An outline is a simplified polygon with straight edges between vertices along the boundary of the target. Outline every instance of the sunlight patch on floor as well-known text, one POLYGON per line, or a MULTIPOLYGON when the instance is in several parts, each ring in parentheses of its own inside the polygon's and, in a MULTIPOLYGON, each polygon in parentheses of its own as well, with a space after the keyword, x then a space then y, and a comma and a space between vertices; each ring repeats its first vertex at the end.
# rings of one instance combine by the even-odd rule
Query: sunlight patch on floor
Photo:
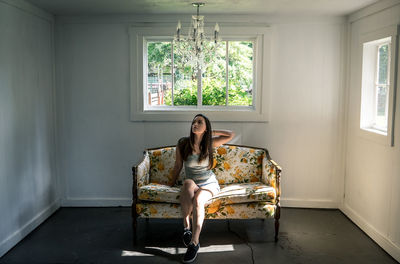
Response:
MULTIPOLYGON (((205 247, 200 247, 198 253, 221 252, 225 252, 234 251, 234 247, 231 243, 231 245, 213 245, 205 247)), ((164 248, 160 247, 145 247, 145 250, 158 250, 172 255, 183 254, 186 252, 186 248, 168 247, 164 248)), ((131 251, 123 250, 121 256, 125 257, 134 256, 154 256, 153 254, 149 254, 137 251, 131 251)))

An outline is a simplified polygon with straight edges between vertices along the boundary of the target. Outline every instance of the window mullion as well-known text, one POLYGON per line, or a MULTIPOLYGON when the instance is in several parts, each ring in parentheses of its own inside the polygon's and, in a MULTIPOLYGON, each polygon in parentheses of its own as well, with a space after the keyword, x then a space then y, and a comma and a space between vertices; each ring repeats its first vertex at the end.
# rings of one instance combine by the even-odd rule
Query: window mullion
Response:
POLYGON ((229 42, 227 39, 226 44, 226 88, 225 86, 226 92, 226 106, 228 106, 228 102, 229 94, 228 95, 229 89, 229 77, 228 79, 229 73, 229 49, 228 51, 229 46, 229 42))
POLYGON ((171 106, 174 106, 174 45, 172 41, 171 43, 171 82, 172 86, 171 95, 171 106))
POLYGON ((197 106, 200 107, 202 106, 202 80, 201 78, 202 76, 200 67, 198 65, 197 70, 197 106))

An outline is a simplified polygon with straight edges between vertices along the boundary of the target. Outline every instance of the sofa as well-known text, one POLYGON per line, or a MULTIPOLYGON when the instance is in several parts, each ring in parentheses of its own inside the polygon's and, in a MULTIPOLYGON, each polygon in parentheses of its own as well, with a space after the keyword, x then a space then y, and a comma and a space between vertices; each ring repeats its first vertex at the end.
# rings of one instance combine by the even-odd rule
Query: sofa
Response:
MULTIPOLYGON (((258 219, 275 218, 275 242, 278 238, 280 213, 280 198, 281 190, 280 185, 281 167, 271 159, 267 149, 240 145, 226 144, 214 149, 213 169, 221 188, 220 193, 209 201, 205 209, 205 219, 258 219)), ((144 150, 143 160, 137 165, 132 167, 133 181, 132 192, 133 196, 132 209, 134 243, 136 243, 137 218, 182 218, 179 197, 184 178, 184 165, 174 187, 168 186, 172 182, 175 159, 175 145, 144 150)))

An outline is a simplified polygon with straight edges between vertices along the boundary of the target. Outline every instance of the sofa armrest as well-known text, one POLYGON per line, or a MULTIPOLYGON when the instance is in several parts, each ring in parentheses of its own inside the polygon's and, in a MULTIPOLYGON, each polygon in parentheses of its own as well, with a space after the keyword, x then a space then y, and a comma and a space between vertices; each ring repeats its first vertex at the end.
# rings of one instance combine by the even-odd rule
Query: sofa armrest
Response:
POLYGON ((143 160, 137 165, 132 167, 133 184, 132 189, 133 198, 136 200, 137 198, 137 189, 142 186, 147 185, 149 182, 150 168, 150 160, 149 155, 147 151, 145 151, 144 154, 143 160))
POLYGON ((281 193, 281 189, 280 182, 282 168, 277 164, 274 160, 270 159, 268 154, 267 152, 264 156, 262 164, 262 174, 261 181, 265 184, 269 186, 274 187, 276 192, 277 198, 277 202, 279 202, 281 193))

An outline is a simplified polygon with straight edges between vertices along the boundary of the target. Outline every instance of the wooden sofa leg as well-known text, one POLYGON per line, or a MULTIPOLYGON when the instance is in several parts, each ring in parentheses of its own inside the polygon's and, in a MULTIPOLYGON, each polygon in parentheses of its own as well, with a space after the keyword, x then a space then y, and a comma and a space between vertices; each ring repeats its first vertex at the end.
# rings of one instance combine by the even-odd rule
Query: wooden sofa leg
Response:
POLYGON ((138 216, 136 210, 136 204, 132 204, 132 234, 133 242, 133 246, 136 246, 137 244, 137 220, 138 216))
POLYGON ((278 240, 279 228, 280 210, 280 207, 277 207, 275 215, 275 242, 279 241, 278 240))
POLYGON ((133 245, 136 246, 137 244, 137 217, 134 217, 133 220, 133 245))
POLYGON ((279 226, 279 219, 275 219, 275 242, 279 241, 278 240, 279 226))

